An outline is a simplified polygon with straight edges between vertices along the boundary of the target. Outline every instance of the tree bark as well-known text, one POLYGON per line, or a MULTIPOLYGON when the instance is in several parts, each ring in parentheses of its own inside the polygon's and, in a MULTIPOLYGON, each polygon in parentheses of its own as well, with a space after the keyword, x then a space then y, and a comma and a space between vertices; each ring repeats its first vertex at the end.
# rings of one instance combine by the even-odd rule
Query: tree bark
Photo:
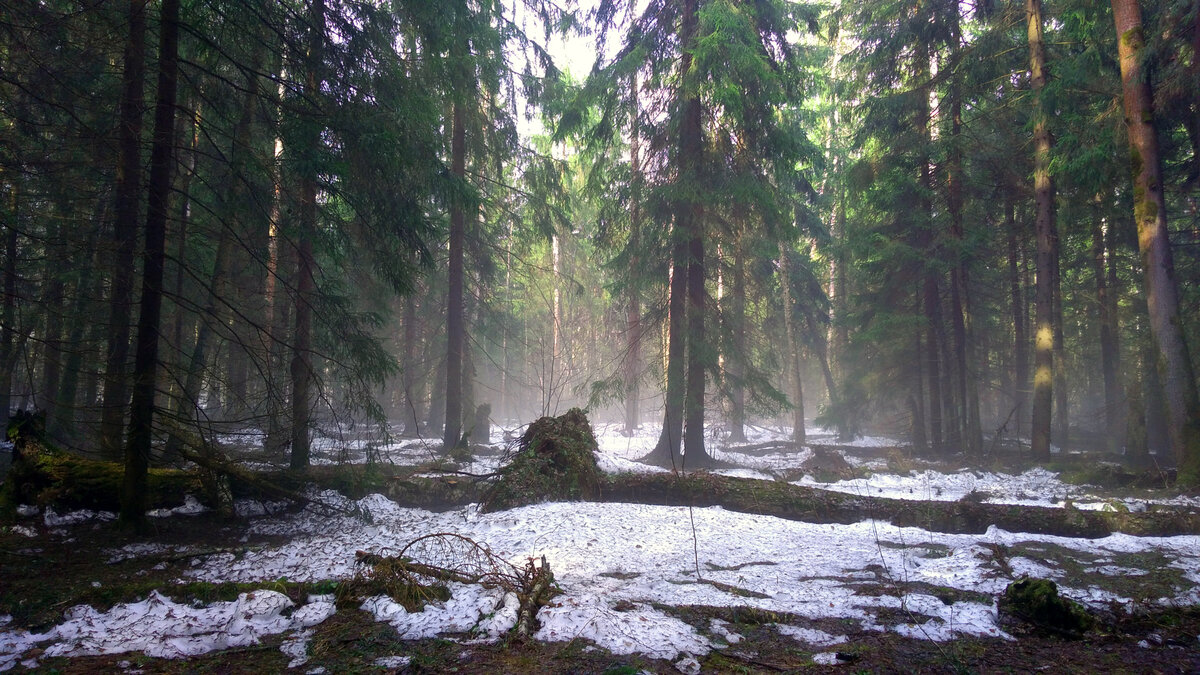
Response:
POLYGON ((1 319, 3 324, 0 328, 0 410, 6 418, 11 414, 11 401, 12 379, 17 360, 16 319, 17 283, 18 270, 17 266, 18 244, 18 208, 17 189, 15 185, 10 187, 10 208, 9 216, 12 222, 6 224, 5 240, 4 291, 1 319))
POLYGON ((1037 259, 1034 384, 1033 398, 1032 453, 1038 461, 1048 461, 1050 457, 1054 354, 1054 268, 1056 255, 1055 186, 1049 170, 1050 159, 1053 143, 1042 96, 1048 78, 1043 37, 1041 0, 1026 0, 1026 13, 1030 58, 1030 69, 1034 93, 1034 133, 1035 155, 1034 183, 1037 214, 1035 223, 1037 242, 1037 259))
MULTIPOLYGON (((670 286, 669 311, 669 344, 667 358, 667 386, 663 428, 656 448, 646 459, 650 462, 682 469, 683 464, 679 449, 684 416, 688 417, 688 439, 683 443, 689 466, 696 468, 704 465, 707 457, 703 447, 703 394, 702 345, 691 341, 694 337, 703 340, 703 244, 698 205, 694 199, 680 196, 676 205, 673 238, 673 274, 670 286), (694 367, 702 368, 697 378, 690 370, 694 367), (685 380, 685 339, 687 359, 685 380), (701 316, 692 316, 692 312, 700 312, 701 316)), ((698 189, 698 176, 703 151, 701 103, 693 85, 685 84, 691 75, 692 57, 698 30, 698 0, 683 0, 680 27, 680 75, 683 81, 679 89, 681 116, 676 171, 681 193, 698 189)))
POLYGON ((664 422, 655 449, 643 460, 649 463, 675 468, 681 468, 680 452, 683 428, 683 410, 685 379, 684 360, 685 348, 684 337, 686 297, 686 275, 688 252, 686 240, 681 240, 677 226, 673 231, 673 261, 669 284, 666 361, 666 383, 664 399, 664 422))
POLYGON ((1012 376, 1013 390, 1011 394, 1014 412, 1013 418, 1016 422, 1015 432, 1019 435, 1024 427, 1025 410, 1028 394, 1029 371, 1028 342, 1025 318, 1026 314, 1024 296, 1019 266, 1019 254, 1017 226, 1012 199, 1008 197, 1005 203, 1005 225, 1008 254, 1008 263, 1012 320, 1014 328, 1014 364, 1012 376))
POLYGON ((137 237, 141 183, 141 138, 144 101, 146 12, 146 0, 130 0, 128 13, 129 35, 124 51, 119 131, 119 155, 115 181, 116 187, 115 221, 113 235, 115 248, 112 261, 112 274, 103 398, 103 410, 100 433, 102 455, 114 461, 122 456, 122 438, 128 391, 128 373, 129 341, 133 302, 134 260, 137 237))
POLYGON ((417 293, 415 289, 404 298, 403 331, 403 349, 401 377, 404 410, 402 414, 405 436, 419 436, 422 403, 423 399, 418 389, 416 349, 421 331, 417 316, 417 293))
MULTIPOLYGON (((43 272, 44 285, 41 302, 44 319, 42 334, 42 382, 36 398, 38 408, 45 413, 47 431, 53 435, 57 430, 60 401, 59 396, 63 346, 62 334, 65 288, 63 262, 69 260, 65 227, 57 218, 48 223, 45 265, 43 272)), ((61 215, 65 218, 70 208, 64 204, 61 215)))
MULTIPOLYGON (((445 420, 443 431, 443 448, 448 451, 458 445, 461 438, 462 414, 462 365, 465 336, 463 297, 464 289, 464 255, 465 219, 462 205, 456 204, 451 207, 451 220, 449 236, 448 288, 447 299, 447 346, 446 369, 445 420)), ((455 99, 452 112, 451 173, 465 181, 465 135, 463 103, 455 99)))
MULTIPOLYGON (((702 208, 693 195, 681 200, 676 217, 682 236, 688 240, 687 289, 687 384, 684 403, 685 426, 684 449, 687 464, 695 469, 712 463, 704 447, 704 406, 705 380, 710 358, 710 350, 705 337, 706 307, 705 279, 706 275, 702 208)), ((680 28, 682 95, 680 135, 679 171, 685 193, 691 194, 700 189, 703 154, 703 133, 702 104, 694 84, 689 86, 687 82, 692 76, 692 55, 697 41, 699 0, 684 0, 680 28)))
POLYGON ((158 351, 165 252, 165 233, 169 207, 174 145, 174 122, 178 67, 179 0, 162 0, 158 84, 153 137, 143 260, 142 292, 138 325, 134 377, 120 514, 121 522, 139 529, 144 528, 146 505, 146 485, 151 446, 158 368, 158 351))
POLYGON ((1092 232, 1092 268, 1099 312, 1099 337, 1101 356, 1101 368, 1104 391, 1104 412, 1107 450, 1115 455, 1121 450, 1123 434, 1120 429, 1121 410, 1123 405, 1117 374, 1116 331, 1116 317, 1109 313, 1114 308, 1110 296, 1111 290, 1108 285, 1105 236, 1107 224, 1098 218, 1093 221, 1092 232))
POLYGON ((630 216, 630 236, 629 249, 632 253, 630 261, 631 278, 629 283, 626 328, 627 351, 625 365, 625 390, 624 394, 625 414, 624 434, 632 437, 640 423, 641 327, 640 281, 641 213, 642 183, 640 150, 638 82, 636 72, 631 81, 631 99, 632 103, 630 140, 630 157, 632 190, 630 216))
POLYGON ((685 463, 692 468, 699 468, 711 462, 704 446, 705 397, 705 382, 710 360, 710 351, 706 339, 705 322, 707 309, 706 304, 705 278, 706 274, 704 242, 698 234, 699 227, 693 223, 694 234, 689 244, 689 262, 687 270, 687 323, 687 377, 684 408, 684 445, 685 463))
POLYGON ((792 442, 798 445, 806 444, 805 414, 804 405, 801 350, 799 343, 799 330, 796 324, 791 287, 791 274, 788 249, 781 241, 779 245, 780 263, 779 270, 784 322, 786 339, 785 353, 794 387, 792 399, 793 413, 793 423, 792 442))
POLYGON ((746 286, 745 247, 741 235, 735 242, 732 288, 732 303, 730 320, 732 337, 732 353, 729 358, 730 365, 731 383, 729 429, 731 442, 745 442, 745 389, 744 380, 746 373, 745 365, 747 348, 746 311, 746 286))
POLYGON ((1137 0, 1112 0, 1119 52, 1124 104, 1124 115, 1129 138, 1131 169, 1134 187, 1134 211, 1152 334, 1157 349, 1155 369, 1162 380, 1171 449, 1179 465, 1178 481, 1185 485, 1200 485, 1200 401, 1179 311, 1179 297, 1168 233, 1157 136, 1154 124, 1152 94, 1146 74, 1142 69, 1145 47, 1140 6, 1137 0))
POLYGON ((321 127, 314 109, 321 94, 322 78, 318 72, 322 67, 325 26, 325 0, 313 0, 311 7, 309 44, 307 53, 304 92, 308 105, 305 135, 300 142, 308 160, 301 171, 298 208, 300 233, 297 248, 295 323, 290 373, 292 382, 292 417, 290 467, 294 469, 306 468, 310 461, 310 441, 309 428, 311 424, 313 373, 312 346, 312 316, 315 293, 315 267, 313 242, 317 229, 317 174, 315 164, 320 148, 321 127))

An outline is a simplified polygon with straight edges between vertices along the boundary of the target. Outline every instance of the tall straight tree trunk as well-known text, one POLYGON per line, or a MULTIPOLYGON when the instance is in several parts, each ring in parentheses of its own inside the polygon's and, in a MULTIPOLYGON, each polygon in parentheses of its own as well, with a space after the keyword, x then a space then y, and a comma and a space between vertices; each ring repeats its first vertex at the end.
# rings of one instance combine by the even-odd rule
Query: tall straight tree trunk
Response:
POLYGON ((165 232, 169 209, 174 145, 174 122, 178 67, 179 0, 162 0, 158 82, 149 183, 141 298, 135 358, 134 381, 130 413, 129 438, 125 454, 125 470, 121 496, 120 521, 139 529, 144 527, 146 506, 146 486, 151 447, 158 368, 158 357, 165 251, 165 232))
POLYGON ((1185 485, 1200 485, 1200 401, 1179 311, 1179 298, 1168 234, 1157 134, 1154 126, 1152 92, 1143 66, 1145 45, 1139 0, 1112 0, 1119 51, 1124 103, 1124 115, 1129 137, 1131 168, 1134 186, 1134 211, 1152 334, 1157 350, 1155 366, 1162 380, 1171 450, 1179 463, 1178 481, 1185 485))
POLYGON ((1050 172, 1050 158, 1053 142, 1042 95, 1048 79, 1045 57, 1041 0, 1026 0, 1026 13, 1032 83, 1034 91, 1034 137, 1035 153, 1034 184, 1037 213, 1035 222, 1037 246, 1036 314, 1034 336, 1035 344, 1032 437, 1032 452, 1036 460, 1048 461, 1050 457, 1054 354, 1054 269, 1056 256, 1055 187, 1050 172))
MULTIPOLYGON (((57 219, 51 221, 47 231, 47 251, 43 275, 45 280, 42 301, 45 322, 42 334, 42 382, 36 398, 39 408, 46 413, 47 430, 54 434, 57 430, 60 382, 63 350, 62 329, 64 309, 65 283, 63 272, 60 267, 68 258, 67 243, 65 228, 61 221, 57 219)), ((62 213, 65 217, 68 207, 64 205, 62 213)))
POLYGON ((1005 226, 1007 243, 1011 309, 1014 329, 1014 366, 1012 376, 1013 385, 1012 398, 1016 433, 1020 434, 1024 426, 1025 408, 1028 392, 1029 367, 1027 346, 1028 340, 1026 329, 1024 295, 1019 266, 1019 253, 1014 204, 1011 197, 1006 197, 1005 208, 1005 226))
POLYGON ((687 242, 681 238, 677 226, 672 230, 673 244, 673 260, 669 285, 666 356, 665 371, 664 421, 655 449, 643 460, 649 463, 681 469, 680 449, 682 441, 685 376, 684 366, 685 346, 684 339, 687 283, 686 276, 688 253, 687 242))
MULTIPOLYGON (((465 336, 463 297, 464 291, 464 254, 465 220, 463 207, 457 203, 451 207, 451 220, 449 236, 448 288, 447 297, 447 344, 446 367, 445 422, 443 429, 443 448, 448 451, 460 442, 463 415, 462 404, 462 365, 465 336)), ((465 135, 463 103, 456 99, 452 105, 451 172, 461 179, 465 179, 465 135)))
POLYGON ((747 346, 746 313, 746 275, 744 235, 739 235, 735 242, 732 289, 731 326, 733 352, 730 356, 731 389, 730 432, 729 441, 734 442, 745 442, 745 391, 744 380, 746 373, 745 365, 747 346))
MULTIPOLYGON (((927 374, 929 394, 928 416, 931 447, 934 453, 940 454, 944 451, 943 434, 943 389, 939 343, 942 320, 941 302, 938 275, 931 261, 938 259, 937 242, 933 219, 933 207, 929 196, 933 190, 933 170, 928 154, 928 148, 931 143, 931 115, 928 85, 923 85, 917 123, 924 149, 918 167, 921 192, 920 228, 925 250, 930 259, 923 272, 922 297, 926 332, 925 349, 925 370, 927 374)), ((917 67, 918 78, 923 80, 929 77, 929 54, 925 47, 920 47, 917 67)))
POLYGON ((85 333, 95 334, 98 328, 86 318, 86 310, 91 299, 101 297, 103 282, 102 275, 94 273, 99 264, 100 252, 96 245, 100 233, 109 217, 110 195, 103 190, 97 199, 91 227, 86 235, 82 250, 85 257, 74 288, 74 296, 67 318, 70 325, 70 331, 65 342, 69 350, 65 355, 61 383, 58 390, 57 421, 56 425, 67 439, 73 437, 79 419, 78 392, 84 366, 85 346, 94 343, 90 340, 85 340, 85 333))
POLYGON ((124 49, 119 131, 119 155, 115 181, 116 195, 111 287, 101 429, 101 451, 105 457, 114 460, 122 456, 123 431, 128 391, 128 376, 129 338, 133 304, 134 262, 141 190, 141 139, 144 102, 146 13, 146 0, 130 0, 128 12, 128 40, 124 49))
MULTIPOLYGON (((182 138, 186 132, 187 144, 182 150, 186 152, 183 172, 179 181, 180 204, 177 213, 177 226, 175 230, 174 267, 174 278, 167 296, 173 300, 175 308, 169 342, 172 346, 171 354, 166 360, 168 369, 176 366, 184 350, 184 328, 187 312, 182 304, 183 292, 187 269, 183 262, 186 258, 188 230, 190 219, 190 189, 192 180, 196 174, 197 154, 199 139, 199 108, 197 107, 189 115, 180 117, 180 129, 176 135, 182 138)), ((172 413, 179 413, 178 404, 181 392, 176 383, 178 378, 172 378, 169 390, 169 401, 173 402, 172 413)))
POLYGON ((17 190, 14 184, 10 189, 10 207, 9 216, 13 222, 7 224, 5 233, 4 294, 0 316, 3 324, 0 328, 0 412, 7 418, 11 411, 11 395, 13 374, 17 362, 16 353, 16 322, 18 233, 18 207, 17 190))
POLYGON ((402 327, 404 344, 402 353, 401 376, 404 409, 401 416, 404 421, 404 435, 409 436, 418 436, 420 429, 419 424, 422 400, 417 390, 417 368, 416 349, 419 338, 420 329, 417 316, 417 293, 415 289, 404 298, 403 323, 402 327))
POLYGON ((1066 451, 1069 446, 1069 394, 1067 386, 1063 310, 1062 304, 1061 243, 1056 230, 1052 242, 1052 283, 1053 295, 1052 306, 1053 310, 1054 368, 1054 404, 1058 443, 1061 450, 1066 451))
POLYGON ((792 441, 797 445, 806 444, 805 413, 804 408, 801 351, 799 343, 799 330, 796 324, 791 287, 791 267, 787 247, 781 241, 779 245, 780 265, 780 282, 783 307, 786 345, 784 351, 790 369, 794 387, 792 398, 793 414, 793 424, 792 441))
POLYGON ((1110 224, 1104 231, 1105 247, 1105 268, 1107 292, 1104 303, 1106 308, 1105 313, 1109 327, 1112 355, 1111 364, 1114 374, 1113 401, 1117 402, 1118 408, 1116 415, 1116 428, 1119 432, 1118 437, 1125 437, 1124 428, 1126 424, 1123 386, 1121 381, 1122 365, 1120 343, 1120 319, 1118 303, 1122 286, 1118 278, 1118 261, 1115 227, 1110 224))
POLYGON ((310 460, 310 439, 309 428, 311 423, 313 374, 312 345, 312 316, 315 291, 315 267, 313 242, 317 229, 317 179, 315 163, 320 149, 320 124, 313 109, 321 93, 322 80, 317 71, 322 68, 325 25, 325 0, 313 0, 310 12, 310 30, 304 89, 309 108, 306 112, 313 115, 313 119, 306 120, 301 152, 306 154, 308 159, 301 171, 299 190, 299 239, 297 246, 295 325, 290 373, 292 382, 292 417, 290 467, 296 470, 308 467, 310 460))
POLYGON ((1113 307, 1110 298, 1112 291, 1108 285, 1105 236, 1106 223, 1098 218, 1093 221, 1092 232, 1092 268, 1099 312, 1099 332, 1101 355, 1101 367, 1104 389, 1104 413, 1107 450, 1114 455, 1121 450, 1123 436, 1120 429, 1121 409, 1123 405, 1117 374, 1116 317, 1110 314, 1113 307))
MULTIPOLYGON (((918 326, 913 333, 914 346, 912 363, 915 371, 910 379, 912 390, 909 395, 908 399, 912 423, 911 428, 911 443, 915 451, 920 452, 927 451, 929 447, 924 404, 924 369, 922 365, 924 357, 922 336, 922 330, 918 326)), ((916 292, 912 312, 916 315, 920 315, 922 310, 922 292, 916 292)))
POLYGON ((971 315, 963 221, 963 176, 961 99, 958 80, 954 79, 951 91, 951 145, 948 165, 947 188, 947 204, 951 222, 951 233, 956 245, 956 261, 951 278, 952 326, 955 340, 954 351, 956 366, 955 372, 959 398, 963 448, 968 455, 978 455, 982 450, 982 433, 979 416, 978 379, 973 371, 975 363, 970 321, 971 315))
POLYGON ((694 235, 689 243, 689 258, 687 272, 687 369, 684 411, 684 451, 686 464, 694 469, 711 463, 704 446, 705 397, 705 381, 710 359, 705 330, 706 309, 705 272, 705 252, 702 237, 694 235))
MULTIPOLYGON (((696 468, 704 465, 707 456, 703 447, 703 345, 691 341, 694 337, 703 340, 704 316, 694 317, 691 312, 703 312, 703 244, 699 218, 699 208, 694 197, 681 197, 677 200, 673 232, 673 271, 670 285, 666 398, 662 433, 654 451, 647 457, 647 461, 676 468, 683 468, 679 443, 683 440, 689 466, 696 468), (685 415, 688 419, 687 439, 681 439, 685 415), (698 378, 690 372, 693 366, 701 368, 698 378)), ((701 104, 693 86, 684 84, 679 90, 681 116, 676 172, 682 193, 698 189, 698 176, 703 150, 701 104)), ((680 27, 680 73, 683 83, 690 77, 698 26, 698 0, 683 0, 680 27)))
POLYGON ((631 97, 632 101, 630 155, 632 190, 630 218, 630 238, 629 249, 632 253, 629 267, 635 277, 629 283, 626 323, 627 351, 625 365, 625 414, 624 435, 633 436, 640 422, 641 331, 640 276, 641 216, 641 190, 640 137, 638 125, 639 111, 639 90, 636 72, 631 80, 631 97))
POLYGON ((678 169, 687 197, 681 200, 676 218, 682 236, 688 240, 687 289, 687 378, 684 405, 685 426, 684 449, 689 467, 698 468, 712 463, 704 447, 705 378, 710 359, 710 351, 705 337, 706 307, 705 279, 706 275, 702 208, 694 195, 700 189, 703 158, 703 125, 701 101, 694 84, 687 84, 692 75, 692 55, 697 41, 699 0, 684 0, 680 28, 682 94, 679 164, 678 169))

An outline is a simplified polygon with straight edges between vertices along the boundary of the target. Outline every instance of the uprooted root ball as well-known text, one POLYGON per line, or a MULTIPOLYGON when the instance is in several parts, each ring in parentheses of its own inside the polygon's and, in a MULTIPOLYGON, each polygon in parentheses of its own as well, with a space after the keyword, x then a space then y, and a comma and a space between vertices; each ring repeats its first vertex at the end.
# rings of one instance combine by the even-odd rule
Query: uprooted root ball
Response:
POLYGON ((597 443, 585 412, 577 407, 558 417, 543 417, 532 423, 518 441, 510 462, 501 470, 499 478, 484 498, 484 511, 493 511, 552 500, 594 499, 599 496, 602 475, 595 458, 597 443))

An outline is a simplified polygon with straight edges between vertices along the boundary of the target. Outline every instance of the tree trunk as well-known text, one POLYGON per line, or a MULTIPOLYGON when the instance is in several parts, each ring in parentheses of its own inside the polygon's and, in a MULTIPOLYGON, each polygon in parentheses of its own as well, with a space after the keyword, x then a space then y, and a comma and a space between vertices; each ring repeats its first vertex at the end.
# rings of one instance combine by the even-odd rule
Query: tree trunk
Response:
POLYGON ((11 414, 12 377, 17 362, 16 337, 16 323, 18 235, 18 204, 16 186, 10 188, 10 217, 12 222, 6 224, 5 241, 4 284, 4 293, 1 319, 3 324, 0 328, 0 410, 6 418, 11 414))
MULTIPOLYGON (((710 358, 710 350, 705 337, 706 307, 705 279, 706 275, 702 209, 696 197, 681 200, 676 218, 683 237, 688 240, 687 289, 687 384, 684 403, 685 428, 684 449, 687 464, 696 469, 712 463, 704 447, 705 380, 710 358)), ((703 157, 703 133, 702 104, 694 84, 686 84, 692 76, 692 53, 697 42, 699 0, 684 0, 680 28, 682 95, 679 164, 678 169, 686 193, 700 189, 703 157)))
MULTIPOLYGON (((667 358, 667 386, 663 429, 655 449, 646 461, 681 469, 683 465, 679 449, 684 415, 688 417, 688 438, 683 445, 691 467, 698 468, 706 463, 707 455, 703 447, 703 345, 691 341, 694 337, 703 340, 704 317, 703 312, 703 245, 699 208, 694 199, 680 199, 676 208, 674 230, 673 267, 669 303, 669 344, 667 358), (688 363, 685 381, 685 339, 688 363), (701 368, 697 375, 690 372, 693 367, 701 368), (691 316, 691 312, 701 312, 700 316, 691 316)), ((701 102, 692 84, 679 87, 681 122, 679 126, 679 145, 676 174, 684 192, 698 188, 698 175, 703 151, 701 102)), ((681 76, 685 84, 691 75, 693 50, 696 43, 698 0, 684 0, 680 25, 681 76)))
POLYGON ((1017 226, 1012 199, 1008 197, 1005 204, 1005 226, 1007 243, 1011 309, 1014 329, 1014 366, 1012 376, 1013 391, 1011 395, 1013 405, 1015 425, 1015 433, 1019 435, 1024 427, 1025 410, 1028 394, 1029 368, 1028 353, 1028 339, 1026 330, 1024 292, 1022 286, 1019 265, 1019 255, 1017 226))
POLYGON ((146 484, 151 448, 157 379, 166 221, 168 216, 174 144, 174 122, 178 65, 179 0, 162 0, 158 82, 148 195, 142 287, 135 360, 134 381, 130 411, 129 438, 125 454, 125 474, 122 487, 120 521, 138 529, 144 527, 146 506, 146 484))
POLYGON ((107 458, 115 461, 122 456, 122 439, 128 391, 128 377, 129 337, 132 313, 134 276, 134 258, 137 239, 141 181, 141 136, 144 99, 146 11, 146 0, 129 0, 129 37, 124 49, 119 131, 119 155, 115 181, 116 185, 115 221, 113 234, 115 247, 112 263, 112 273, 101 428, 101 452, 107 458))
MULTIPOLYGON (((45 266, 43 271, 44 285, 41 303, 44 316, 44 327, 42 331, 42 381, 36 398, 38 408, 44 412, 46 417, 47 431, 53 435, 57 430, 60 380, 62 364, 62 329, 64 309, 65 286, 63 262, 69 261, 65 226, 56 218, 48 224, 45 266)), ((66 216, 70 207, 63 205, 62 216, 66 216)))
MULTIPOLYGON (((443 448, 448 451, 458 445, 460 440, 463 410, 461 397, 463 348, 465 339, 463 296, 464 292, 464 250, 465 224, 464 211, 461 203, 451 206, 451 220, 449 236, 448 288, 447 297, 447 346, 446 369, 445 418, 443 430, 443 448)), ((465 135, 463 103, 455 100, 452 111, 451 170, 454 175, 465 181, 465 135)))
POLYGON ((325 25, 325 0, 313 0, 311 8, 309 44, 306 65, 304 92, 309 108, 301 150, 308 159, 301 171, 299 190, 299 239, 297 246, 295 325, 290 373, 292 382, 292 415, 290 467, 294 469, 306 468, 310 461, 310 441, 309 428, 311 423, 313 374, 312 349, 312 315, 315 292, 315 267, 313 243, 317 227, 317 170, 315 165, 321 142, 321 128, 314 107, 321 94, 322 79, 317 72, 322 68, 325 25))
POLYGON ((1034 183, 1037 212, 1036 221, 1037 257, 1035 348, 1032 437, 1032 451, 1036 460, 1045 462, 1050 459, 1051 424, 1054 356, 1054 272, 1057 236, 1055 218, 1055 187, 1049 169, 1053 142, 1042 97, 1048 77, 1043 39, 1041 0, 1026 0, 1026 13, 1030 58, 1030 68, 1034 93, 1034 133, 1035 155, 1034 183))
POLYGON ((681 468, 680 452, 683 428, 683 411, 685 380, 684 362, 685 348, 684 337, 686 298, 686 274, 688 253, 687 242, 681 239, 677 227, 673 231, 673 261, 669 283, 666 362, 665 367, 666 384, 664 398, 664 420, 659 439, 654 450, 642 460, 653 464, 675 468, 681 468))
POLYGON ((1067 387, 1063 311, 1062 305, 1061 262, 1061 244, 1056 228, 1052 242, 1052 280, 1053 300, 1052 298, 1054 353, 1053 359, 1054 369, 1054 404, 1059 449, 1065 452, 1069 447, 1069 392, 1067 387))
MULTIPOLYGON (((705 382, 710 360, 710 350, 706 340, 705 322, 706 318, 706 302, 705 279, 706 273, 704 243, 701 237, 694 235, 689 244, 690 257, 687 272, 687 324, 687 377, 684 408, 684 445, 685 463, 693 468, 699 468, 711 463, 704 446, 705 397, 705 382)), ((694 230, 699 230, 698 224, 693 224, 694 230)))
MULTIPOLYGON (((922 145, 921 155, 918 161, 919 200, 920 206, 918 227, 920 242, 928 259, 922 274, 922 309, 926 335, 923 367, 927 376, 929 437, 932 451, 937 454, 944 453, 943 432, 943 389, 939 339, 942 326, 942 314, 938 275, 932 262, 939 258, 938 244, 934 224, 933 206, 930 197, 933 193, 933 169, 928 152, 932 142, 931 115, 928 84, 922 84, 916 122, 922 145)), ((926 47, 919 47, 916 66, 918 82, 928 80, 930 72, 929 55, 926 47)))
POLYGON ((418 388, 416 349, 419 338, 420 329, 417 316, 417 293, 415 289, 404 298, 403 331, 404 342, 402 355, 401 376, 404 409, 401 416, 404 421, 404 435, 418 437, 420 429, 419 423, 423 397, 419 396, 418 388))
MULTIPOLYGON (((184 262, 186 258, 188 229, 190 218, 190 189, 192 180, 196 174, 197 152, 199 140, 199 108, 193 112, 179 118, 180 128, 176 135, 183 138, 186 129, 188 145, 181 149, 186 153, 183 172, 179 182, 180 203, 178 211, 174 257, 174 279, 166 296, 174 301, 175 308, 169 342, 171 346, 170 355, 165 359, 167 370, 174 369, 185 350, 184 335, 185 318, 188 313, 183 306, 182 301, 187 270, 184 262)), ((171 413, 178 414, 181 410, 178 405, 182 392, 178 384, 178 377, 172 377, 168 390, 168 399, 171 413)))
POLYGON ((746 374, 747 344, 746 316, 746 276, 744 243, 740 235, 735 242, 731 315, 732 351, 730 358, 731 387, 729 424, 730 426, 730 442, 746 442, 744 426, 746 420, 745 407, 745 392, 744 379, 746 374))
POLYGON ((1142 69, 1145 47, 1140 7, 1137 0, 1112 0, 1120 60, 1124 102, 1124 113, 1130 145, 1131 170, 1134 186, 1134 211, 1152 334, 1157 350, 1155 369, 1162 380, 1171 449, 1179 465, 1179 483, 1190 486, 1200 484, 1200 400, 1180 317, 1178 292, 1168 234, 1157 137, 1154 125, 1152 97, 1149 81, 1142 69))
POLYGON ((1105 237, 1106 223, 1098 218, 1093 221, 1092 232, 1092 263, 1099 315, 1099 338, 1101 354, 1101 367, 1104 390, 1104 413, 1107 450, 1114 455, 1120 452, 1122 437, 1120 431, 1120 413, 1123 403, 1119 390, 1116 359, 1116 317, 1111 315, 1110 289, 1108 283, 1105 237))
POLYGON ((91 227, 86 236, 82 250, 85 257, 80 270, 76 274, 77 280, 73 291, 74 297, 67 318, 70 324, 70 331, 66 339, 67 350, 58 396, 58 401, 55 426, 69 443, 76 444, 74 436, 80 417, 80 408, 78 402, 86 345, 92 344, 91 339, 85 339, 85 334, 96 334, 99 328, 87 318, 86 310, 91 299, 101 297, 104 278, 102 274, 97 274, 100 256, 97 240, 109 216, 110 199, 107 191, 102 191, 97 200, 91 227))
POLYGON ((626 323, 627 351, 625 365, 625 414, 624 435, 633 436, 640 423, 641 328, 640 282, 641 212, 641 193, 640 136, 638 127, 639 109, 637 76, 635 72, 631 84, 631 97, 632 101, 630 155, 632 189, 630 219, 630 237, 629 248, 631 252, 630 267, 632 274, 629 284, 626 323))
POLYGON ((955 78, 951 91, 951 144, 947 174, 947 204, 951 222, 951 233, 955 243, 955 263, 951 279, 952 327, 954 339, 955 374, 959 400, 963 450, 969 455, 978 455, 982 450, 982 434, 979 417, 979 399, 976 373, 972 372, 975 364, 970 326, 970 311, 967 268, 963 221, 963 177, 961 97, 959 93, 959 83, 955 78))
POLYGON ((796 324, 791 287, 792 282, 788 249, 782 241, 779 245, 780 263, 779 270, 786 344, 784 351, 790 369, 794 387, 792 399, 793 413, 793 424, 792 441, 799 446, 806 443, 805 417, 803 391, 802 365, 799 330, 796 324))
POLYGON ((1105 230, 1104 236, 1106 252, 1105 256, 1106 262, 1105 268, 1107 293, 1104 302, 1111 340, 1112 359, 1111 364, 1114 374, 1114 387, 1112 400, 1118 402, 1118 409, 1115 414, 1118 436, 1124 437, 1123 428, 1125 424, 1125 407, 1121 401, 1123 397, 1123 389, 1121 381, 1122 365, 1120 345, 1120 317, 1118 301, 1120 296, 1121 286, 1118 277, 1118 266, 1117 245, 1114 227, 1110 224, 1105 230))

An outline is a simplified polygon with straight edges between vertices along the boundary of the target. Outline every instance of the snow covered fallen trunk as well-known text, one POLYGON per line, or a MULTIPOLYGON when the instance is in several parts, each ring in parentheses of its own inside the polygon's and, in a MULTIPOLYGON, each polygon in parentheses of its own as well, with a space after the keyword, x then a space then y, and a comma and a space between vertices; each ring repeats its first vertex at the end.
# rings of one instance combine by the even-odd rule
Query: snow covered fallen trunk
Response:
POLYGON ((951 533, 983 533, 992 525, 1009 531, 1074 537, 1099 538, 1116 532, 1147 536, 1168 536, 1200 533, 1200 514, 1174 509, 1165 509, 1138 513, 1095 511, 1022 505, 980 503, 966 499, 952 502, 903 500, 837 492, 787 483, 698 473, 681 476, 667 473, 621 474, 605 484, 602 501, 687 506, 717 506, 744 513, 761 514, 814 523, 854 523, 866 518, 886 521, 898 526, 919 526, 931 531, 951 533))

